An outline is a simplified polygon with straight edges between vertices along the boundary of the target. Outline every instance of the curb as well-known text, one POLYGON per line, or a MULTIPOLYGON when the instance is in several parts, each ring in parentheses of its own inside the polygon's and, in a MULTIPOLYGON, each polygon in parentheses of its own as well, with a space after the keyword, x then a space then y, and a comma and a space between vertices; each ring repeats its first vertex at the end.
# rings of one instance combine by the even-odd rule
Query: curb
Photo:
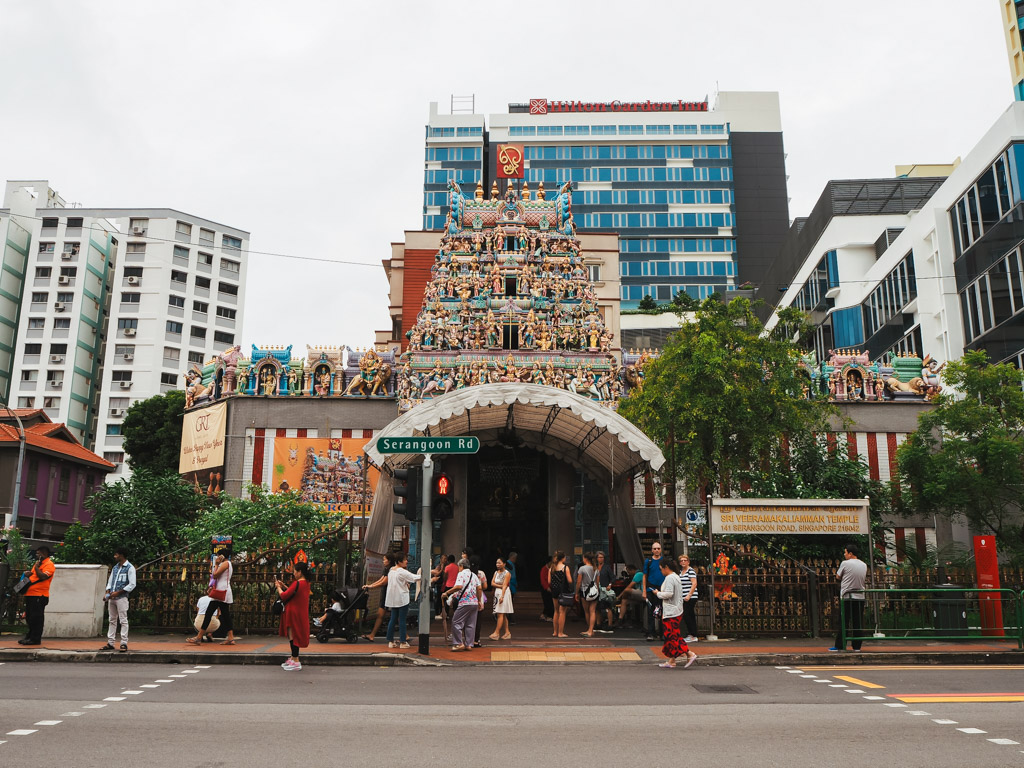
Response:
MULTIPOLYGON (((268 665, 280 664, 282 653, 235 654, 223 653, 143 651, 122 653, 83 651, 44 650, 36 651, 0 650, 0 662, 22 662, 127 663, 193 664, 268 665)), ((314 666, 327 666, 390 667, 397 666, 442 667, 450 665, 438 660, 403 654, 302 654, 303 665, 314 666)))

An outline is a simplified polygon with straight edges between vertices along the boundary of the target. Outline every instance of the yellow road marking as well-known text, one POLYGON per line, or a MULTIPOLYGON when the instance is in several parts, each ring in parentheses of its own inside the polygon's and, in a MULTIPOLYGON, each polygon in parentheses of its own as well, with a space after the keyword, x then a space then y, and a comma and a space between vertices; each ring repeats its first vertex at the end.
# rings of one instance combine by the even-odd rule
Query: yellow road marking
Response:
POLYGON ((971 702, 1024 702, 1024 695, 1012 696, 931 696, 924 695, 920 696, 895 697, 901 701, 907 703, 948 703, 971 702))
POLYGON ((878 689, 886 688, 884 686, 871 683, 858 678, 847 676, 835 676, 836 679, 851 683, 865 688, 878 689))

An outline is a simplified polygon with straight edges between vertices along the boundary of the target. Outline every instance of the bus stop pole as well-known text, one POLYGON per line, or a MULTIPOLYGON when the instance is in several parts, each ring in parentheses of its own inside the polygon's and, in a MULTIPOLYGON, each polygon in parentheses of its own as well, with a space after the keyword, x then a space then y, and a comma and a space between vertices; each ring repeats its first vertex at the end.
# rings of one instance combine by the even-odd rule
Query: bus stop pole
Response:
POLYGON ((429 641, 430 623, 432 616, 430 593, 430 577, 432 566, 432 535, 433 531, 431 501, 431 494, 433 474, 433 464, 430 454, 424 454, 421 495, 422 510, 420 528, 420 576, 420 601, 418 623, 418 652, 425 655, 429 654, 429 641))

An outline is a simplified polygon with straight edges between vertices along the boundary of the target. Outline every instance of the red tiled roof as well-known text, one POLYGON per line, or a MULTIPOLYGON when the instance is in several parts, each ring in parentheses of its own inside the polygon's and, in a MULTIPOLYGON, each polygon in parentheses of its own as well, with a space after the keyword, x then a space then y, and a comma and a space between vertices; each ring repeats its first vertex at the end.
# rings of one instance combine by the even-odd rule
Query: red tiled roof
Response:
MULTIPOLYGON (((63 424, 50 422, 46 423, 36 423, 25 428, 26 445, 51 453, 62 455, 74 460, 112 470, 116 466, 82 446, 67 429, 63 424)), ((0 423, 0 445, 18 443, 20 439, 18 428, 10 423, 0 423)), ((23 415, 22 410, 26 415, 34 412, 28 409, 19 409, 18 413, 19 417, 23 415)))

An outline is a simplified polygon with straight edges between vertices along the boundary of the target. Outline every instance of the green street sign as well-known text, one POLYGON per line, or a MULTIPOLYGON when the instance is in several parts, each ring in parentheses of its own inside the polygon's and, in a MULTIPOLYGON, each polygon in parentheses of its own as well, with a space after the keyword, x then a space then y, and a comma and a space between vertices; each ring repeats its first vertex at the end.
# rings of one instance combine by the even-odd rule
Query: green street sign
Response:
POLYGON ((386 437, 378 438, 376 446, 379 453, 384 454, 476 454, 479 450, 480 442, 477 436, 457 436, 453 437, 386 437))

